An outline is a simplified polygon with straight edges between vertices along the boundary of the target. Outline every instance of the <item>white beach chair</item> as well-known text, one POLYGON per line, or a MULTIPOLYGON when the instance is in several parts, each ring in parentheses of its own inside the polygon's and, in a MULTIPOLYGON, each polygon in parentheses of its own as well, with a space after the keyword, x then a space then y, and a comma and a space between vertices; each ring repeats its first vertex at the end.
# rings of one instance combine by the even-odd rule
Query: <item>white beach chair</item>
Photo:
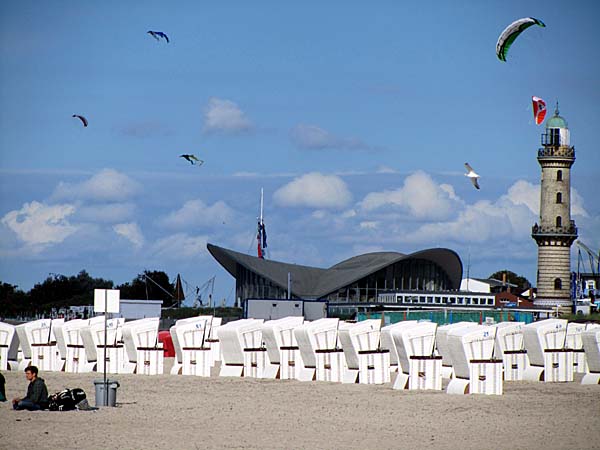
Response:
MULTIPOLYGON (((325 360, 332 355, 328 353, 340 353, 334 357, 334 365, 343 355, 343 351, 337 348, 337 334, 339 319, 327 318, 323 318, 310 322, 306 322, 302 325, 295 328, 294 333, 300 352, 300 360, 296 362, 296 379, 300 381, 310 381, 316 378, 317 366, 317 350, 320 350, 320 356, 324 372, 326 364, 325 360)), ((329 364, 329 370, 331 370, 331 364, 329 364)))
POLYGON ((565 348, 567 325, 567 321, 563 319, 547 319, 523 326, 524 345, 529 359, 529 365, 524 372, 523 379, 530 381, 561 382, 573 381, 573 354, 572 350, 565 348))
POLYGON ((565 347, 573 351, 573 373, 586 373, 587 371, 585 353, 583 347, 582 334, 586 329, 586 324, 570 322, 567 326, 567 331, 565 347))
POLYGON ((157 317, 136 320, 124 323, 122 329, 122 333, 125 350, 125 355, 127 360, 121 367, 121 373, 134 373, 148 375, 157 375, 163 373, 164 355, 164 350, 161 343, 158 342, 158 329, 160 319, 157 317))
POLYGON ((390 369, 389 364, 390 350, 380 348, 381 320, 377 319, 370 319, 339 328, 339 340, 344 353, 346 363, 342 383, 355 383, 358 379, 361 384, 382 384, 390 381, 390 369))
POLYGON ((123 342, 117 342, 120 334, 120 329, 124 323, 124 318, 114 318, 105 320, 105 316, 98 316, 89 319, 87 327, 83 327, 80 332, 86 353, 86 357, 89 362, 96 361, 96 372, 104 371, 104 366, 103 357, 106 361, 106 369, 107 373, 118 373, 125 357, 125 352, 123 342), (104 335, 106 325, 106 354, 105 351, 105 342, 104 335))
POLYGON ((412 322, 392 330, 391 334, 398 356, 398 373, 393 386, 394 389, 426 389, 441 390, 442 384, 441 368, 442 357, 434 354, 437 324, 432 322, 412 322))
POLYGON ((458 322, 455 323, 438 326, 436 333, 436 349, 438 355, 442 356, 442 378, 451 378, 453 374, 453 366, 449 350, 447 344, 447 337, 449 332, 460 329, 479 325, 474 322, 458 322))
POLYGON ((502 374, 502 360, 494 358, 494 353, 496 330, 496 326, 486 326, 478 325, 474 327, 464 327, 450 331, 447 337, 448 349, 450 353, 454 371, 454 376, 450 381, 447 388, 447 394, 465 394, 469 393, 476 394, 501 395, 503 391, 502 374))
POLYGON ((527 353, 524 348, 523 337, 523 322, 501 322, 496 325, 496 338, 495 357, 503 359, 504 381, 518 381, 523 379, 523 374, 528 364, 527 353))
POLYGON ((214 316, 206 315, 183 319, 179 319, 170 329, 170 333, 175 351, 175 360, 170 373, 177 374, 192 375, 204 366, 206 356, 206 349, 210 349, 207 341, 210 331, 210 325, 214 316), (185 371, 183 368, 184 360, 184 353, 183 346, 189 354, 185 355, 186 365, 185 371), (195 367, 199 364, 200 367, 195 367))
POLYGON ((18 363, 17 358, 19 343, 19 339, 14 326, 8 323, 0 322, 0 370, 17 370, 19 364, 18 363))
POLYGON ((258 336, 265 320, 259 319, 241 319, 239 320, 230 322, 218 328, 217 333, 221 348, 221 366, 219 375, 227 377, 231 376, 238 377, 245 375, 252 376, 258 367, 256 366, 252 367, 253 362, 258 366, 259 360, 252 361, 252 357, 258 352, 265 353, 260 350, 252 351, 261 348, 261 342, 258 336), (245 363, 247 363, 249 374, 245 374, 245 363))
POLYGON ((387 325, 381 328, 381 342, 380 344, 382 349, 387 349, 390 353, 390 373, 400 372, 403 370, 399 367, 398 358, 398 354, 393 340, 392 333, 394 329, 398 328, 402 328, 408 326, 412 326, 412 324, 416 324, 418 322, 415 320, 411 320, 407 321, 403 321, 387 325))
POLYGON ((221 361, 220 342, 218 336, 218 329, 222 323, 222 318, 217 317, 213 317, 210 326, 208 337, 206 341, 211 350, 210 355, 211 367, 215 366, 217 362, 221 361))
POLYGON ((57 364, 56 371, 64 371, 65 369, 67 357, 67 349, 65 340, 63 332, 63 328, 65 321, 64 319, 55 319, 52 324, 52 332, 53 338, 56 342, 57 352, 57 364))
POLYGON ((299 349, 293 331, 297 327, 303 324, 304 320, 303 316, 291 316, 264 322, 262 329, 262 338, 269 358, 269 362, 262 377, 267 378, 293 379, 295 375, 294 367, 299 356, 299 349))
POLYGON ((582 384, 593 384, 595 385, 600 384, 600 326, 595 326, 593 327, 588 327, 581 335, 583 347, 585 354, 588 372, 584 376, 582 380, 582 384))
POLYGON ((51 342, 51 319, 40 319, 17 326, 17 331, 23 354, 23 360, 20 362, 19 369, 23 369, 28 365, 34 365, 43 371, 54 371, 56 363, 56 342, 51 342))
POLYGON ((73 319, 75 320, 66 321, 55 335, 59 338, 60 334, 62 334, 66 348, 66 353, 65 372, 76 373, 81 373, 93 371, 97 361, 88 361, 86 352, 81 333, 82 329, 88 326, 89 321, 82 319, 73 319))

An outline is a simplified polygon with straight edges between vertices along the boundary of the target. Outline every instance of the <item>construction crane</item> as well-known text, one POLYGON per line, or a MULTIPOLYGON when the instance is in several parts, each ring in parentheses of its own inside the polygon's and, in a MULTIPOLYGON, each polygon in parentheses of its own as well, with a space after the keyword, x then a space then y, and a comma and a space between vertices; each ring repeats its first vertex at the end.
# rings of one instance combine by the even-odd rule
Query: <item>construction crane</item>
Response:
POLYGON ((193 306, 194 308, 198 308, 202 306, 211 307, 213 306, 212 296, 214 291, 214 285, 216 274, 199 287, 196 287, 196 294, 193 306))
MULTIPOLYGON (((590 271, 595 282, 598 283, 600 275, 600 252, 596 255, 589 247, 579 240, 575 242, 579 248, 578 251, 578 265, 577 269, 576 292, 576 298, 581 298, 584 294, 584 290, 581 275, 581 266, 583 266, 583 271, 584 273, 586 268, 582 254, 582 250, 588 255, 590 271)), ((597 283, 593 288, 598 289, 597 283)))

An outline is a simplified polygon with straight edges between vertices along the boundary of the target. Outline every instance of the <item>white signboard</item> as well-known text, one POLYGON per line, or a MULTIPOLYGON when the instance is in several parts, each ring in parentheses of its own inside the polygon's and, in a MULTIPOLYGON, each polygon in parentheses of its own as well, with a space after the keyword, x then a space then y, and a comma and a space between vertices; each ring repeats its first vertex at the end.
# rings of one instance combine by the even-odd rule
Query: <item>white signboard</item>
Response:
POLYGON ((94 311, 98 313, 98 312, 109 313, 119 313, 120 290, 104 289, 94 289, 94 311))

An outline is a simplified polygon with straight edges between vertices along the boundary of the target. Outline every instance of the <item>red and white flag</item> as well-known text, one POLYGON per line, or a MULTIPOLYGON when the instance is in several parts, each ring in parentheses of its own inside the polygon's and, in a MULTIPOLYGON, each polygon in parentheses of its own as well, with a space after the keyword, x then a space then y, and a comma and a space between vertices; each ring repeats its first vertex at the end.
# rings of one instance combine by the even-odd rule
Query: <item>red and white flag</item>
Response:
POLYGON ((540 125, 544 121, 546 114, 546 104, 543 99, 532 95, 532 100, 534 119, 535 119, 536 125, 540 125))

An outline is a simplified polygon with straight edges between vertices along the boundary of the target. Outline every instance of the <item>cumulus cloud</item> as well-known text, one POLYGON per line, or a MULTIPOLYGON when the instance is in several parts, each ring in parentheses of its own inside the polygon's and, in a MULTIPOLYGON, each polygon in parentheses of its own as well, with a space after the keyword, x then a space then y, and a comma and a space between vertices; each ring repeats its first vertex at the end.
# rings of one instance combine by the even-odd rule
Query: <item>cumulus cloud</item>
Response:
POLYGON ((244 112, 240 109, 236 103, 230 100, 222 99, 213 97, 209 99, 208 105, 206 107, 204 113, 204 120, 203 131, 208 133, 212 132, 235 133, 249 131, 253 128, 253 124, 246 116, 244 112))
POLYGON ((144 238, 140 228, 134 221, 130 223, 123 223, 114 225, 113 228, 114 232, 131 242, 132 245, 137 248, 141 248, 144 243, 144 238))
POLYGON ((41 249, 48 245, 55 244, 63 242, 66 238, 77 231, 78 227, 69 223, 67 218, 73 214, 76 210, 75 206, 69 204, 47 205, 34 201, 30 203, 25 203, 21 209, 8 212, 2 219, 2 223, 10 229, 17 235, 18 239, 27 245, 37 249, 41 249))
POLYGON ((347 138, 337 136, 315 125, 300 124, 291 129, 290 136, 292 141, 299 149, 316 150, 336 149, 347 150, 370 150, 374 148, 360 139, 355 137, 347 138))
POLYGON ((109 202, 118 202, 133 197, 140 189, 140 185, 126 175, 113 169, 103 169, 92 177, 80 183, 71 183, 61 182, 56 188, 52 196, 55 199, 83 200, 87 200, 109 202))
POLYGON ((224 201, 218 201, 210 206, 206 205, 202 200, 197 199, 188 201, 179 209, 170 213, 159 222, 165 227, 180 229, 195 226, 208 226, 226 223, 232 220, 234 212, 224 201))
POLYGON ((368 193, 359 204, 360 209, 368 212, 377 210, 393 208, 404 211, 414 218, 422 220, 437 220, 449 218, 460 205, 460 199, 455 195, 454 190, 450 185, 439 185, 425 172, 419 171, 405 178, 403 186, 399 189, 368 193))
POLYGON ((186 259, 206 255, 207 236, 191 236, 185 233, 178 233, 157 240, 152 246, 151 252, 155 257, 173 260, 186 259))
POLYGON ((343 208, 351 202, 352 196, 346 184, 340 177, 333 175, 326 175, 316 172, 312 172, 296 178, 276 191, 273 196, 276 203, 281 206, 338 209, 343 208))

